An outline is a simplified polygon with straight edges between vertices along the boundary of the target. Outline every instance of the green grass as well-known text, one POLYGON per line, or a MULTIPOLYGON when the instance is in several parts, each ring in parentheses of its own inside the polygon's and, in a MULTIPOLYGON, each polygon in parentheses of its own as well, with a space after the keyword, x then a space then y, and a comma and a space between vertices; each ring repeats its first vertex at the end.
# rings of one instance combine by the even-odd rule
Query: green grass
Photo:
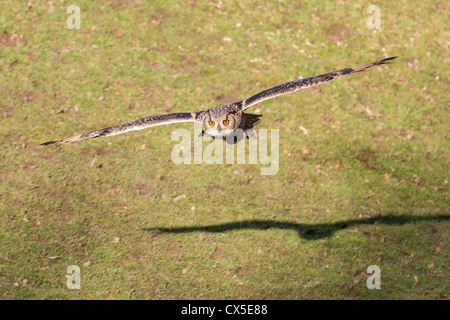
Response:
POLYGON ((0 16, 0 298, 11 299, 446 299, 449 292, 448 248, 449 238, 449 117, 448 24, 446 14, 448 3, 433 1, 380 3, 382 30, 374 31, 366 28, 368 2, 354 0, 346 3, 298 1, 141 1, 75 2, 81 9, 81 30, 66 29, 67 3, 40 1, 27 8, 26 2, 2 1, 0 16), (89 140, 59 148, 41 147, 39 143, 126 122, 152 114, 199 110, 239 100, 283 82, 399 55, 393 64, 339 79, 329 84, 264 102, 253 109, 265 115, 259 128, 280 130, 280 168, 275 176, 260 175, 261 165, 175 165, 169 156, 176 142, 171 140, 171 131, 179 127, 194 131, 191 124, 158 127, 110 138, 89 140), (68 265, 79 265, 82 273, 81 290, 68 290, 65 283, 68 265), (381 271, 382 290, 367 290, 367 266, 378 265, 381 271), (306 136, 298 126, 304 126, 309 132, 306 136))

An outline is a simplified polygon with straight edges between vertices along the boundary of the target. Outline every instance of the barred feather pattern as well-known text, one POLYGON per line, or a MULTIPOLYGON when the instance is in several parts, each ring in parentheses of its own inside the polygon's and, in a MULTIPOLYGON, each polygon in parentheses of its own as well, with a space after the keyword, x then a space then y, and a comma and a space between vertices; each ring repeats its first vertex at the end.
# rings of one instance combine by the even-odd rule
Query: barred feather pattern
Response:
POLYGON ((318 76, 310 77, 289 82, 282 84, 261 92, 243 101, 243 110, 248 108, 263 101, 286 94, 293 93, 297 91, 328 82, 338 77, 364 71, 371 67, 390 63, 389 61, 398 58, 396 57, 391 57, 382 60, 370 63, 355 67, 340 70, 324 74, 318 76))
POLYGON ((188 122, 192 122, 196 121, 196 113, 172 113, 174 114, 158 115, 153 115, 143 118, 121 125, 109 127, 97 130, 74 136, 65 139, 54 141, 49 141, 41 144, 41 145, 60 144, 70 143, 92 138, 113 136, 131 131, 142 130, 151 127, 173 123, 188 122))

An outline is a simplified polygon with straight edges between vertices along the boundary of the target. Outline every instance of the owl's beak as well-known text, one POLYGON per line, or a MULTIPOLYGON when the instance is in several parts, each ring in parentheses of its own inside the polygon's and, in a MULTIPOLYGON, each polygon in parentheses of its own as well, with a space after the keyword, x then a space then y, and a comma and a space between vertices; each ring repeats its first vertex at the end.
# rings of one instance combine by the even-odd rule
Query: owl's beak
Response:
POLYGON ((220 137, 222 137, 222 135, 221 131, 219 127, 216 128, 207 130, 206 131, 206 132, 209 136, 217 138, 220 137))

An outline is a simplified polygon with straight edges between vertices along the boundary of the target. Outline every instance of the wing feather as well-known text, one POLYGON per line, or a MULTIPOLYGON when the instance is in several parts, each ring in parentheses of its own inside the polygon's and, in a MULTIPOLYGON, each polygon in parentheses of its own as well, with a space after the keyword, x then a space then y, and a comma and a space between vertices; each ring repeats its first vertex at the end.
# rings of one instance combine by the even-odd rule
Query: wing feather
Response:
POLYGON ((291 93, 314 86, 316 86, 330 81, 338 77, 363 71, 371 67, 390 63, 389 61, 398 57, 391 57, 382 60, 359 66, 340 70, 317 76, 296 80, 282 84, 261 92, 243 101, 242 102, 242 109, 245 110, 250 107, 263 101, 283 95, 291 93))
POLYGON ((143 118, 121 125, 109 127, 97 130, 74 136, 65 139, 53 141, 49 141, 41 144, 42 145, 59 144, 70 143, 91 138, 106 137, 126 133, 126 132, 140 130, 155 126, 184 122, 196 122, 196 113, 172 113, 174 114, 158 115, 153 115, 143 118))

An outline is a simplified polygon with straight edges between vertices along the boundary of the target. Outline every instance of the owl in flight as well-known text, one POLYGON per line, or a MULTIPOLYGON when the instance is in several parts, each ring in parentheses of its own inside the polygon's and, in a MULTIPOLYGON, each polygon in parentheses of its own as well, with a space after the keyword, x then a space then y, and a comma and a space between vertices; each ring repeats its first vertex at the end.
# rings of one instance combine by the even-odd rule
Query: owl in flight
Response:
POLYGON ((235 134, 238 131, 246 131, 251 129, 259 123, 261 115, 251 114, 245 112, 248 108, 261 102, 266 100, 328 82, 338 77, 354 73, 361 72, 371 67, 390 63, 389 61, 398 57, 392 57, 355 67, 348 68, 320 75, 297 80, 282 84, 261 92, 247 99, 226 105, 214 107, 210 109, 196 112, 176 113, 160 115, 152 115, 121 125, 113 126, 89 132, 64 139, 42 143, 42 145, 61 144, 74 142, 90 138, 105 137, 116 135, 131 131, 139 130, 155 126, 184 122, 195 122, 201 124, 203 133, 215 138, 224 139, 235 134))

